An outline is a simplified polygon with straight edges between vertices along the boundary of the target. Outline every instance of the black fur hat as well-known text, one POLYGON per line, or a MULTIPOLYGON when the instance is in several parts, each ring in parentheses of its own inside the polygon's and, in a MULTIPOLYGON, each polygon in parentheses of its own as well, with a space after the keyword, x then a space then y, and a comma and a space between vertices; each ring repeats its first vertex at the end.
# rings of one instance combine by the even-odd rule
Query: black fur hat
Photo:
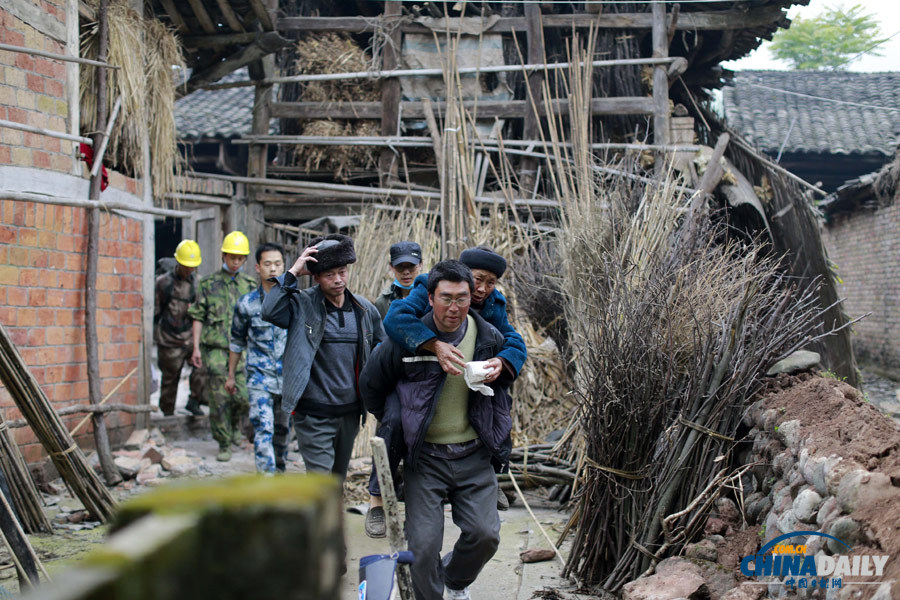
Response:
POLYGON ((317 262, 308 262, 307 267, 310 272, 315 275, 328 270, 354 263, 357 259, 352 239, 344 234, 330 234, 322 238, 315 238, 311 244, 319 247, 318 252, 313 255, 317 262))

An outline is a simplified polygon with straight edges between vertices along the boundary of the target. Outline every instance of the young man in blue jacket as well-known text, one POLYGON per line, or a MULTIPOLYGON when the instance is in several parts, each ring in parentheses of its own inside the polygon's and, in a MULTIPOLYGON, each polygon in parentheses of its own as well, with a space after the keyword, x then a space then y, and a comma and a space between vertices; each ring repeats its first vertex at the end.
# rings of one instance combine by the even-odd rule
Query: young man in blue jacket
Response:
MULTIPOLYGON (((473 272, 474 288, 470 307, 502 334, 504 338, 502 351, 493 360, 494 371, 488 381, 496 379, 503 370, 513 377, 517 377, 527 356, 527 350, 523 339, 508 321, 505 297, 495 288, 497 280, 504 274, 507 268, 506 260, 487 246, 479 246, 462 251, 459 260, 473 272)), ((424 350, 434 353, 445 373, 459 376, 464 365, 456 348, 441 341, 434 333, 421 323, 420 318, 430 309, 426 275, 417 276, 412 290, 406 298, 394 300, 391 304, 384 321, 385 330, 389 337, 409 352, 424 350)), ((380 502, 380 489, 374 468, 369 483, 370 503, 365 522, 365 531, 370 538, 384 537, 386 533, 384 512, 380 502)), ((498 491, 498 507, 505 511, 510 504, 502 491, 498 491)), ((400 431, 399 424, 382 423, 386 430, 400 431)), ((386 413, 386 419, 391 419, 396 412, 389 407, 386 413)), ((393 458, 396 452, 388 452, 393 458)))
MULTIPOLYGON (((446 374, 433 353, 425 350, 409 351, 391 339, 375 349, 360 377, 360 392, 367 409, 382 420, 388 396, 398 399, 406 449, 405 466, 406 528, 410 549, 416 557, 411 569, 416 600, 441 600, 445 591, 452 600, 469 600, 468 588, 498 548, 500 524, 497 506, 498 486, 495 471, 504 469, 509 459, 511 422, 508 386, 516 374, 500 366, 485 380, 490 390, 470 388, 461 374, 446 374), (446 497, 450 501, 454 522, 462 531, 451 552, 440 558, 445 517, 441 502, 446 497)), ((426 284, 431 311, 418 321, 437 341, 450 345, 463 364, 473 361, 498 361, 504 345, 504 336, 474 311, 469 310, 476 288, 470 269, 457 260, 445 260, 433 266, 426 284)))

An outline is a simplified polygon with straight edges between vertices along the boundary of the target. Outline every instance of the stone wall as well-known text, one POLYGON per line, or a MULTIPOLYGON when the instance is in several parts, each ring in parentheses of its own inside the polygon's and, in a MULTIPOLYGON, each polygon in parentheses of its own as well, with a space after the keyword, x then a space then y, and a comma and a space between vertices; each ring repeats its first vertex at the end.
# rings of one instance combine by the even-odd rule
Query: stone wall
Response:
POLYGON ((900 596, 900 427, 867 402, 859 391, 838 380, 802 373, 795 376, 781 375, 768 381, 768 392, 750 406, 744 416, 742 441, 735 447, 736 463, 749 468, 740 479, 740 484, 721 491, 705 526, 702 539, 684 546, 683 556, 670 557, 658 564, 655 574, 627 583, 623 590, 623 600, 671 600, 679 597, 716 600, 759 600, 764 597, 839 600, 855 599, 886 600, 900 596), (853 548, 849 550, 833 540, 813 535, 793 537, 782 543, 792 545, 805 544, 806 555, 889 556, 882 577, 842 577, 842 587, 791 589, 779 581, 759 586, 771 578, 745 577, 739 569, 743 557, 755 555, 763 545, 782 535, 800 531, 815 531, 841 539, 853 548), (848 585, 853 581, 870 581, 869 585, 848 585))
POLYGON ((854 318, 870 313, 872 314, 853 326, 853 346, 859 362, 872 364, 900 373, 900 267, 900 237, 896 234, 900 226, 900 201, 890 206, 876 210, 857 208, 853 213, 835 216, 833 221, 823 230, 823 239, 830 259, 835 264, 839 279, 839 293, 845 299, 844 306, 847 313, 854 318))

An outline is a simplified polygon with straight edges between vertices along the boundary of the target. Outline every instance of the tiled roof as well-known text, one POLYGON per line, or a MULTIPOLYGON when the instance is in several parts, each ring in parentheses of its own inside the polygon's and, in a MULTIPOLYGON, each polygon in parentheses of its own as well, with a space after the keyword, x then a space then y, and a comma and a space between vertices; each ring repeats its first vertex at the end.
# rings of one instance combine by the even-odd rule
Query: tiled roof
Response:
POLYGON ((900 138, 900 72, 870 73, 775 71, 737 71, 732 86, 723 89, 724 109, 727 123, 767 153, 777 153, 787 134, 786 153, 874 154, 892 155, 900 138), (819 96, 828 100, 795 95, 819 96), (837 100, 851 104, 830 101, 837 100))
MULTIPOLYGON (((177 100, 175 104, 175 118, 177 135, 180 140, 196 140, 204 138, 234 138, 250 133, 252 122, 252 110, 254 98, 254 87, 239 87, 229 89, 208 91, 199 90, 177 100)), ((220 79, 217 83, 223 83, 248 80, 249 76, 247 69, 242 68, 220 79)), ((275 128, 277 120, 272 120, 272 133, 276 133, 275 128)))

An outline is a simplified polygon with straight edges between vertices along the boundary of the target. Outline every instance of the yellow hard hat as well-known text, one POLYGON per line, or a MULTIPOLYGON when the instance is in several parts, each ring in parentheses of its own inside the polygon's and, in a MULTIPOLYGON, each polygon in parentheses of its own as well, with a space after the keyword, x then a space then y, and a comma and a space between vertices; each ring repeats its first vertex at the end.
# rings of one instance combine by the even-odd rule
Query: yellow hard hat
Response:
POLYGON ((196 267, 200 265, 202 261, 200 248, 197 242, 189 239, 185 239, 180 242, 176 248, 174 256, 178 263, 186 267, 196 267))
POLYGON ((248 238, 241 231, 233 231, 226 235, 223 241, 221 252, 226 253, 240 255, 249 255, 250 253, 248 238))

